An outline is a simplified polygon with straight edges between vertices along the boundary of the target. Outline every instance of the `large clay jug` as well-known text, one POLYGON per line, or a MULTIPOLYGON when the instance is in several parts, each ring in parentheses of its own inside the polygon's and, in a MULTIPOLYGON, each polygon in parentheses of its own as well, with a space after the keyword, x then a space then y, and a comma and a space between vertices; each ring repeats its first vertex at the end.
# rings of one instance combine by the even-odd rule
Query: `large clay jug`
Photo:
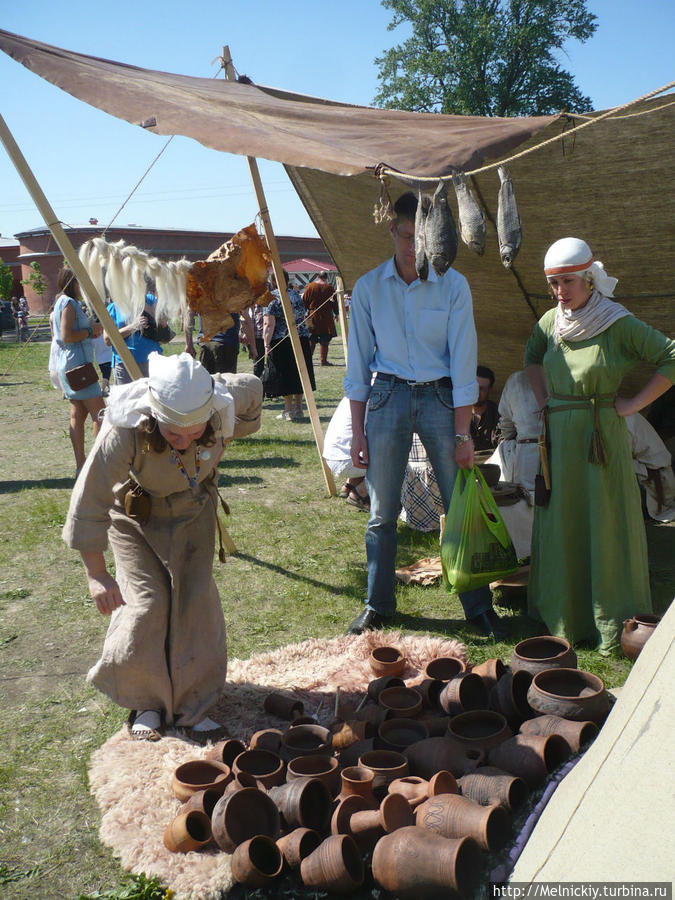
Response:
POLYGON ((494 852, 502 848, 509 839, 511 832, 511 819, 506 809, 499 805, 483 806, 463 796, 452 794, 441 794, 426 801, 415 810, 416 824, 447 838, 471 837, 484 849, 494 852))
POLYGON ((656 627, 661 620, 661 616, 649 614, 639 614, 624 621, 623 626, 623 631, 621 637, 621 648, 625 656, 629 659, 634 660, 638 657, 646 642, 653 633, 656 627))
POLYGON ((264 888, 270 886, 281 875, 283 868, 283 859, 282 852, 274 841, 270 837, 263 835, 257 835, 240 844, 234 851, 231 861, 231 869, 234 880, 251 888, 264 888))
POLYGON ((498 804, 512 811, 517 809, 525 803, 529 795, 529 790, 525 781, 521 778, 491 766, 484 766, 469 774, 461 777, 458 781, 459 788, 462 795, 483 806, 491 806, 498 804))
POLYGON ((276 839, 280 831, 280 814, 273 800, 265 793, 255 788, 244 788, 221 798, 214 809, 211 821, 211 827, 215 841, 221 849, 232 854, 237 846, 250 838, 260 834, 276 839))
POLYGON ((381 838, 376 845, 372 859, 373 877, 380 887, 398 896, 415 900, 423 897, 436 898, 445 896, 447 891, 453 891, 462 896, 468 896, 474 888, 480 868, 480 851, 476 842, 470 838, 448 839, 418 826, 410 826, 399 829, 381 838))
POLYGON ((354 840, 348 834, 330 836, 320 844, 318 848, 301 862, 300 869, 302 881, 305 886, 342 894, 352 893, 364 883, 364 867, 360 852, 354 840))

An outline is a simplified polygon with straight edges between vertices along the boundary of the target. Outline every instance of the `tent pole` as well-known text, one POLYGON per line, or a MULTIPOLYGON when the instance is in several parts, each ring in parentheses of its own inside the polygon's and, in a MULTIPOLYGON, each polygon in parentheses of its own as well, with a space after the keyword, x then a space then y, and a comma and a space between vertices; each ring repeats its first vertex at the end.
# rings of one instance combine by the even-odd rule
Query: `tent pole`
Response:
POLYGON ((344 355, 345 365, 347 365, 348 357, 348 323, 344 300, 344 282, 341 275, 337 275, 336 280, 338 307, 344 355))
POLYGON ((0 138, 9 156, 63 255, 68 265, 73 272, 83 292, 90 301, 95 312, 130 375, 134 379, 142 377, 141 371, 110 316, 104 303, 80 260, 74 247, 57 218, 53 210, 13 137, 3 117, 0 114, 0 138))
MULTIPOLYGON (((271 221, 256 158, 248 156, 247 160, 268 245, 272 255, 272 264, 285 316, 289 334, 300 377, 324 477, 330 496, 336 496, 337 492, 333 475, 322 455, 324 442, 324 438, 313 391, 285 281, 283 267, 271 221)), ((228 46, 223 46, 222 63, 228 81, 236 80, 232 58, 228 46)))

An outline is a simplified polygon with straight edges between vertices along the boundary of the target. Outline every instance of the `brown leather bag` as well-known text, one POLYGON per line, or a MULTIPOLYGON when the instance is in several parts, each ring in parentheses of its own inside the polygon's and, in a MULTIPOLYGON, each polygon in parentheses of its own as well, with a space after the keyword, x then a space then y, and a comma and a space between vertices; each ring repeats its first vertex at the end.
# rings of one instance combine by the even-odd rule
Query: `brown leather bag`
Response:
POLYGON ((98 374, 92 362, 88 362, 83 365, 77 367, 66 371, 65 376, 71 389, 75 391, 79 391, 92 385, 98 381, 98 374))

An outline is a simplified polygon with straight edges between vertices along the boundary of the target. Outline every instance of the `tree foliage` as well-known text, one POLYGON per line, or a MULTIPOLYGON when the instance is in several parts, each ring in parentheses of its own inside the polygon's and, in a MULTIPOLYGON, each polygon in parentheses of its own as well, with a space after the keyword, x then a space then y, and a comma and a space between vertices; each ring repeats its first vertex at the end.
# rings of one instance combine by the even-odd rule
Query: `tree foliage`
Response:
POLYGON ((40 265, 35 261, 30 264, 30 272, 27 279, 21 279, 21 284, 29 286, 40 297, 46 292, 48 285, 41 271, 40 265))
POLYGON ((587 41, 597 28, 596 17, 586 9, 586 0, 381 0, 383 6, 394 11, 389 31, 407 22, 412 28, 412 36, 378 58, 380 88, 373 102, 382 107, 451 114, 491 116, 537 115, 557 112, 563 109, 574 112, 590 109, 593 102, 577 88, 573 75, 562 68, 556 58, 567 40, 587 41))
POLYGON ((10 267, 0 258, 0 300, 9 300, 12 294, 13 283, 14 281, 12 272, 10 267))

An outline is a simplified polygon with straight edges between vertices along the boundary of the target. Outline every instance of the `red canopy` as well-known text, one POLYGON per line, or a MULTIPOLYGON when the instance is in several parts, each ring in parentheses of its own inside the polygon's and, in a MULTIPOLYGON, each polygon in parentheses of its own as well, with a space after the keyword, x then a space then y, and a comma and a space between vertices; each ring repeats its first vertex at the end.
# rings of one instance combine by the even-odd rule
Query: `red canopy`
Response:
POLYGON ((325 271, 337 271, 337 267, 331 263, 327 263, 307 258, 299 258, 283 264, 283 268, 290 273, 309 273, 325 271))

